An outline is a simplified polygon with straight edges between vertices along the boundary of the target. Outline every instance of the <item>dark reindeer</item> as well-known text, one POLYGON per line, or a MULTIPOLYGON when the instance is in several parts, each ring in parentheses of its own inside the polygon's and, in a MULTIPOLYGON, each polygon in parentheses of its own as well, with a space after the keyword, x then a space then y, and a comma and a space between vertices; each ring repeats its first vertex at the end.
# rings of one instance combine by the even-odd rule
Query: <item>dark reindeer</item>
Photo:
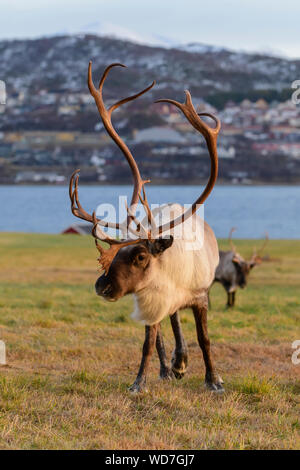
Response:
POLYGON ((220 262, 216 269, 214 281, 222 284, 227 294, 227 307, 233 307, 235 304, 235 300, 236 290, 239 288, 245 288, 247 284, 248 278, 251 271, 257 265, 261 264, 262 260, 261 255, 268 241, 268 236, 266 233, 266 238, 264 243, 258 253, 257 253, 255 249, 250 260, 246 261, 237 251, 232 241, 232 234, 235 230, 235 228, 230 229, 229 239, 231 250, 229 251, 219 251, 220 262))
POLYGON ((177 204, 164 205, 152 212, 147 200, 144 186, 147 181, 142 180, 136 163, 129 149, 113 127, 111 120, 112 112, 121 105, 138 97, 153 87, 154 83, 141 92, 133 96, 119 101, 107 109, 104 104, 102 94, 103 84, 110 69, 121 64, 111 64, 104 72, 98 88, 94 86, 90 61, 88 73, 88 84, 90 92, 94 99, 105 128, 110 136, 120 148, 128 162, 133 176, 134 184, 130 207, 126 207, 127 211, 126 221, 119 223, 107 222, 85 211, 79 202, 78 191, 79 169, 71 175, 69 190, 72 211, 74 215, 93 224, 92 232, 100 255, 99 261, 104 271, 95 284, 96 293, 109 301, 115 301, 128 294, 133 294, 135 305, 133 317, 145 324, 145 338, 141 363, 137 377, 130 390, 136 393, 144 389, 150 359, 156 345, 160 361, 160 377, 170 379, 174 373, 178 379, 184 374, 187 363, 187 349, 182 335, 178 313, 180 309, 190 307, 194 314, 199 344, 202 351, 206 369, 205 380, 206 385, 211 391, 223 392, 222 381, 216 372, 211 356, 207 325, 208 290, 214 278, 214 273, 219 261, 217 241, 211 228, 196 215, 196 211, 209 195, 214 187, 218 172, 217 138, 220 128, 220 121, 212 115, 206 113, 196 114, 190 94, 187 90, 185 104, 166 99, 157 101, 171 103, 181 110, 184 115, 194 128, 204 136, 211 160, 211 171, 209 179, 204 191, 186 212, 183 207, 177 204), (160 323, 165 316, 170 316, 176 343, 172 358, 171 369, 167 364, 160 323), (135 216, 136 207, 139 199, 147 215, 141 223, 135 216), (112 238, 102 228, 109 227, 119 230, 123 236, 120 240, 112 238), (216 125, 213 129, 201 119, 202 114, 214 120, 216 125), (98 240, 110 246, 105 250, 98 240))

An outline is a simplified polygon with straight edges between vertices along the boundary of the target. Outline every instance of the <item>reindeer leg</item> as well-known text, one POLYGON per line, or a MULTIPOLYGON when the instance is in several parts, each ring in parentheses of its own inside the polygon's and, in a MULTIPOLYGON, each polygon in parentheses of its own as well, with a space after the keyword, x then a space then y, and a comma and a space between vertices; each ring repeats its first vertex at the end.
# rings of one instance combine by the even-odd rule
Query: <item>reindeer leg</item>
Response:
POLYGON ((222 379, 218 375, 215 370, 211 356, 210 347, 210 342, 207 329, 207 300, 203 303, 194 305, 192 308, 194 314, 196 325, 198 341, 203 354, 203 357, 206 369, 205 382, 208 389, 219 393, 224 391, 222 384, 222 379))
POLYGON ((171 323, 175 339, 175 348, 172 354, 172 358, 171 362, 172 370, 174 374, 177 379, 181 379, 185 374, 188 362, 188 355, 187 346, 185 341, 183 335, 180 322, 180 318, 178 312, 176 312, 170 316, 171 323))
POLYGON ((232 292, 232 305, 230 306, 234 307, 235 303, 235 296, 236 292, 232 292))
POLYGON ((210 297, 210 289, 208 292, 208 308, 210 311, 212 307, 210 297))
POLYGON ((156 341, 156 347, 160 362, 160 378, 170 380, 174 377, 171 369, 168 367, 166 353, 163 338, 161 328, 161 324, 158 324, 158 327, 156 341))
POLYGON ((146 382, 146 375, 149 365, 149 364, 156 342, 157 333, 159 323, 151 326, 145 326, 145 339, 143 347, 141 364, 135 381, 129 390, 136 393, 142 391, 145 386, 146 382))
POLYGON ((232 306, 232 294, 231 292, 227 292, 227 306, 226 304, 227 308, 233 307, 232 306))

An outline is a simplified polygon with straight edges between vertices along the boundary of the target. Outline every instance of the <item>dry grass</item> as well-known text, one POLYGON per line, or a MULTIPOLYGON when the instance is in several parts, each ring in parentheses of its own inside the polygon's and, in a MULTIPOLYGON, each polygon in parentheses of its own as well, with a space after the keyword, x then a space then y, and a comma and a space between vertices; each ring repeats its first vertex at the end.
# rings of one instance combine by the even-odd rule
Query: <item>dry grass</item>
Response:
MULTIPOLYGON (((134 379, 139 364, 144 328, 130 320, 132 301, 128 297, 115 304, 108 304, 95 296, 93 287, 96 276, 96 253, 92 242, 87 237, 0 234, 1 269, 0 274, 0 335, 7 344, 9 365, 0 369, 0 448, 5 449, 204 449, 300 449, 300 367, 291 363, 291 341, 300 338, 300 241, 271 241, 267 250, 275 261, 266 263, 254 271, 247 289, 238 293, 235 311, 225 311, 225 293, 219 285, 212 290, 213 307, 209 316, 209 326, 215 360, 225 382, 226 392, 223 396, 216 396, 205 390, 203 385, 204 369, 196 339, 193 318, 189 311, 182 312, 183 328, 189 346, 190 364, 186 377, 182 381, 165 383, 158 379, 158 359, 153 359, 148 382, 149 392, 135 397, 126 390, 134 379)), ((165 319, 163 326, 168 354, 172 352, 173 342, 169 321, 165 319)), ((237 242, 242 254, 250 254, 249 242, 237 242)))

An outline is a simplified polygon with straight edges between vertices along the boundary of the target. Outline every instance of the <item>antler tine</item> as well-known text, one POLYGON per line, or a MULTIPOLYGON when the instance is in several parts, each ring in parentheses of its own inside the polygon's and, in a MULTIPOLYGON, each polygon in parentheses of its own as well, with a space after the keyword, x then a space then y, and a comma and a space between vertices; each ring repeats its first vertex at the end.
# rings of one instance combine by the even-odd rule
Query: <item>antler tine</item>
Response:
MULTIPOLYGON (((151 89, 156 83, 155 79, 150 85, 141 91, 129 97, 123 99, 110 106, 110 107, 107 111, 111 116, 112 112, 120 106, 135 99, 139 97, 151 89)), ((113 67, 120 66, 126 68, 126 65, 119 63, 113 63, 106 68, 102 76, 99 84, 99 88, 98 92, 102 94, 103 86, 106 78, 109 72, 113 67)), ((97 89, 94 85, 92 77, 92 61, 89 62, 88 77, 88 84, 90 92, 93 96, 97 93, 97 89)))
MULTIPOLYGON (((209 126, 210 131, 215 131, 219 132, 221 125, 220 121, 217 117, 210 113, 204 112, 200 112, 202 113, 198 113, 197 112, 198 116, 203 116, 210 117, 213 121, 214 119, 215 125, 216 123, 216 128, 210 128, 209 126)), ((206 123, 202 122, 202 123, 206 125, 206 123)))
POLYGON ((172 104, 181 110, 186 117, 195 129, 201 132, 204 136, 206 138, 212 135, 216 135, 217 136, 220 130, 221 126, 220 120, 216 117, 209 113, 197 113, 193 105, 191 95, 189 91, 185 89, 185 94, 186 98, 184 104, 171 99, 160 99, 154 102, 156 103, 161 102, 166 102, 172 104), (207 116, 211 118, 215 121, 217 127, 211 128, 210 126, 196 116, 207 116))
POLYGON ((81 218, 82 218, 88 221, 92 221, 90 214, 89 214, 84 210, 79 201, 78 192, 78 187, 79 175, 78 172, 75 176, 75 186, 73 200, 75 199, 79 212, 80 215, 81 213, 81 218))
MULTIPOLYGON (((93 223, 92 215, 85 211, 82 206, 79 200, 78 192, 78 188, 79 176, 80 169, 77 169, 72 173, 69 184, 69 195, 71 202, 71 210, 73 214, 77 217, 87 221, 93 223), (73 183, 75 179, 75 184, 73 183)), ((100 220, 102 219, 97 219, 97 223, 100 225, 118 230, 119 230, 120 223, 116 223, 100 220)))
MULTIPOLYGON (((155 236, 155 235, 157 228, 152 212, 149 206, 148 201, 146 194, 144 184, 142 188, 143 194, 143 198, 140 193, 139 196, 140 201, 144 208, 146 212, 148 221, 148 225, 150 226, 150 230, 148 230, 148 234, 147 235, 148 239, 150 239, 155 236)), ((145 184, 151 181, 149 180, 143 182, 145 184)))
POLYGON ((264 242, 262 246, 258 251, 257 257, 258 256, 262 256, 260 255, 264 252, 263 251, 265 248, 269 240, 269 237, 268 232, 265 232, 265 238, 264 242))
POLYGON ((119 107, 120 106, 135 99, 139 97, 151 89, 156 83, 156 81, 154 80, 151 85, 150 85, 146 88, 140 92, 137 93, 129 97, 123 99, 110 106, 109 110, 108 108, 108 113, 111 115, 113 111, 119 107))
POLYGON ((106 242, 110 244, 113 244, 118 241, 110 237, 100 228, 99 223, 99 222, 94 211, 92 215, 92 220, 93 224, 92 233, 93 237, 102 241, 106 242))
POLYGON ((195 213, 199 205, 203 204, 211 192, 216 182, 218 171, 217 138, 221 127, 221 124, 218 118, 208 113, 203 113, 197 114, 192 102, 190 91, 186 90, 185 91, 186 98, 184 103, 180 103, 174 100, 164 99, 157 100, 156 102, 166 102, 174 105, 180 109, 192 126, 204 136, 210 156, 211 166, 210 176, 207 184, 203 192, 187 211, 175 219, 159 227, 158 232, 160 234, 167 230, 174 228, 176 225, 180 224, 195 213), (201 115, 205 115, 210 117, 216 122, 216 127, 212 128, 201 119, 200 118, 201 115))
POLYGON ((236 249, 235 245, 233 244, 232 237, 233 232, 236 231, 236 227, 232 227, 230 230, 228 239, 229 239, 230 246, 232 251, 236 253, 237 250, 236 249))
POLYGON ((148 232, 140 221, 136 218, 135 214, 132 213, 126 202, 125 203, 127 212, 129 217, 131 217, 134 222, 136 225, 136 230, 134 230, 130 227, 129 226, 129 230, 134 234, 140 238, 144 238, 148 239, 149 238, 149 234, 148 232))
MULTIPOLYGON (((99 90, 101 93, 103 88, 104 82, 110 70, 114 67, 119 66, 125 68, 127 66, 121 63, 112 63, 105 69, 99 83, 99 90)), ((92 67, 92 61, 89 62, 90 67, 92 67)))
POLYGON ((125 68, 127 67, 123 64, 119 63, 113 63, 108 66, 104 71, 100 80, 98 90, 96 88, 93 81, 92 76, 92 61, 89 61, 88 74, 88 85, 90 92, 93 96, 98 92, 98 93, 102 93, 103 85, 108 74, 111 68, 115 67, 116 66, 120 66, 125 68))
POLYGON ((69 184, 69 195, 71 202, 71 210, 74 215, 82 219, 87 221, 92 222, 92 216, 85 211, 82 207, 79 201, 78 196, 78 190, 79 168, 72 173, 69 184), (74 185, 74 178, 75 180, 75 188, 74 185))

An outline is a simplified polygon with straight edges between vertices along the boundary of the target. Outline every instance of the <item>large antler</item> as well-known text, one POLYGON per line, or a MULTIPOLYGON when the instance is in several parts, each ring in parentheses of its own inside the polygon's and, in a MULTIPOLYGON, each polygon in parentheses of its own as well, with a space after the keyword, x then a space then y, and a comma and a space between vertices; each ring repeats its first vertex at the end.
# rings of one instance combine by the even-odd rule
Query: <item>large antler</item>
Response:
POLYGON ((259 250, 257 254, 259 256, 261 256, 269 240, 269 236, 268 232, 265 232, 265 238, 264 242, 262 246, 259 250))
MULTIPOLYGON (((156 101, 156 103, 161 102, 171 103, 181 110, 192 126, 204 136, 209 152, 211 163, 211 168, 209 180, 203 192, 191 206, 191 207, 178 217, 156 228, 155 224, 152 221, 151 228, 151 237, 155 238, 167 230, 169 230, 182 223, 194 214, 201 204, 206 200, 213 188, 217 179, 218 169, 217 142, 217 137, 221 127, 219 119, 209 113, 197 113, 193 105, 190 92, 185 90, 186 99, 184 104, 170 99, 161 99, 156 101), (203 121, 199 116, 207 116, 214 120, 216 124, 216 128, 212 128, 203 121)), ((150 218, 150 210, 145 196, 141 201, 148 215, 148 221, 150 218)))
POLYGON ((106 68, 100 81, 99 90, 95 88, 92 78, 91 61, 88 72, 88 84, 90 92, 94 98, 105 128, 111 137, 123 152, 128 162, 132 172, 134 181, 134 188, 130 208, 126 207, 128 216, 126 226, 129 231, 139 238, 116 241, 103 232, 100 226, 111 227, 123 230, 125 225, 106 222, 96 218, 95 213, 91 215, 84 210, 79 201, 78 194, 78 169, 71 176, 69 191, 71 202, 71 208, 74 215, 93 223, 93 235, 96 239, 96 245, 100 253, 100 262, 107 273, 113 259, 121 247, 140 242, 143 239, 153 240, 167 230, 169 230, 182 223, 195 213, 199 205, 203 204, 212 190, 216 181, 218 171, 217 138, 220 128, 220 121, 214 116, 208 113, 197 113, 192 103, 190 92, 185 91, 186 97, 185 103, 180 103, 167 99, 158 100, 157 102, 167 102, 173 104, 181 110, 193 127, 204 136, 209 152, 211 163, 211 170, 209 180, 203 192, 187 211, 169 222, 157 227, 146 197, 144 186, 148 181, 142 181, 136 162, 127 146, 116 132, 111 121, 111 115, 113 111, 123 104, 138 97, 153 87, 154 81, 149 87, 137 94, 119 101, 106 110, 102 96, 103 83, 110 69, 115 66, 125 66, 121 64, 113 64, 106 68), (145 229, 135 216, 136 205, 139 198, 147 214, 149 230, 145 229), (199 116, 208 116, 215 121, 216 127, 211 129, 199 116), (97 243, 97 239, 109 244, 110 248, 106 251, 97 243), (136 229, 130 227, 130 221, 135 221, 136 229))
POLYGON ((118 63, 114 63, 108 66, 105 70, 100 81, 98 90, 94 85, 92 77, 92 63, 90 60, 88 70, 88 85, 90 92, 94 99, 96 104, 104 126, 109 135, 120 148, 129 164, 134 180, 134 187, 131 202, 131 206, 136 205, 139 199, 139 195, 143 186, 147 182, 142 180, 138 167, 129 149, 125 143, 117 133, 114 128, 111 121, 112 112, 122 105, 135 99, 147 92, 155 85, 155 81, 149 86, 140 92, 117 102, 107 109, 104 104, 102 93, 103 85, 108 74, 112 68, 117 66, 126 67, 125 65, 118 63))
POLYGON ((261 263, 261 257, 264 250, 269 240, 269 237, 268 232, 265 232, 265 239, 263 244, 259 250, 257 252, 256 247, 254 247, 252 256, 251 261, 255 261, 260 260, 261 263))
POLYGON ((104 82, 111 68, 118 66, 125 67, 125 65, 117 63, 112 64, 105 69, 99 84, 99 88, 97 90, 92 79, 92 62, 90 62, 88 69, 88 85, 90 92, 94 99, 104 126, 108 133, 124 154, 132 172, 134 184, 130 207, 126 206, 127 212, 127 218, 122 224, 104 221, 96 217, 95 213, 90 214, 84 209, 80 203, 78 193, 79 170, 75 170, 71 176, 69 186, 69 195, 71 202, 71 208, 72 212, 75 216, 87 221, 93 223, 92 233, 96 240, 96 245, 100 253, 100 263, 103 267, 106 274, 112 261, 118 250, 122 247, 139 242, 141 238, 149 238, 148 232, 135 217, 136 207, 143 187, 148 181, 142 180, 138 167, 129 149, 125 143, 117 133, 112 124, 111 120, 112 112, 123 104, 133 100, 145 93, 153 87, 155 83, 154 81, 149 87, 134 95, 118 101, 107 109, 104 103, 102 93, 104 82), (130 232, 138 238, 118 241, 110 237, 101 230, 100 226, 114 228, 123 232, 130 232), (105 250, 97 243, 97 239, 105 242, 111 245, 109 249, 105 250), (133 220, 136 225, 136 230, 129 226, 133 220))
MULTIPOLYGON (((140 193, 143 185, 149 181, 142 180, 138 167, 129 149, 123 140, 117 133, 112 124, 111 120, 112 112, 122 105, 137 98, 151 89, 154 85, 155 81, 149 86, 140 92, 136 94, 121 100, 106 109, 103 99, 102 93, 105 80, 111 68, 117 66, 126 67, 125 65, 117 63, 113 63, 106 68, 101 78, 98 89, 96 89, 92 79, 92 63, 90 60, 88 70, 88 85, 90 92, 94 99, 104 126, 110 136, 118 146, 125 156, 125 157, 129 164, 133 176, 134 186, 130 205, 131 209, 131 214, 127 219, 128 225, 130 224, 138 202, 140 193)), ((90 222, 93 222, 92 215, 87 213, 79 203, 78 192, 79 169, 72 174, 70 181, 70 187, 69 191, 72 204, 71 208, 74 215, 90 222), (73 190, 74 182, 75 182, 74 192, 73 190)), ((124 229, 124 227, 117 223, 107 222, 97 219, 99 224, 105 227, 109 227, 117 229, 124 229)))

